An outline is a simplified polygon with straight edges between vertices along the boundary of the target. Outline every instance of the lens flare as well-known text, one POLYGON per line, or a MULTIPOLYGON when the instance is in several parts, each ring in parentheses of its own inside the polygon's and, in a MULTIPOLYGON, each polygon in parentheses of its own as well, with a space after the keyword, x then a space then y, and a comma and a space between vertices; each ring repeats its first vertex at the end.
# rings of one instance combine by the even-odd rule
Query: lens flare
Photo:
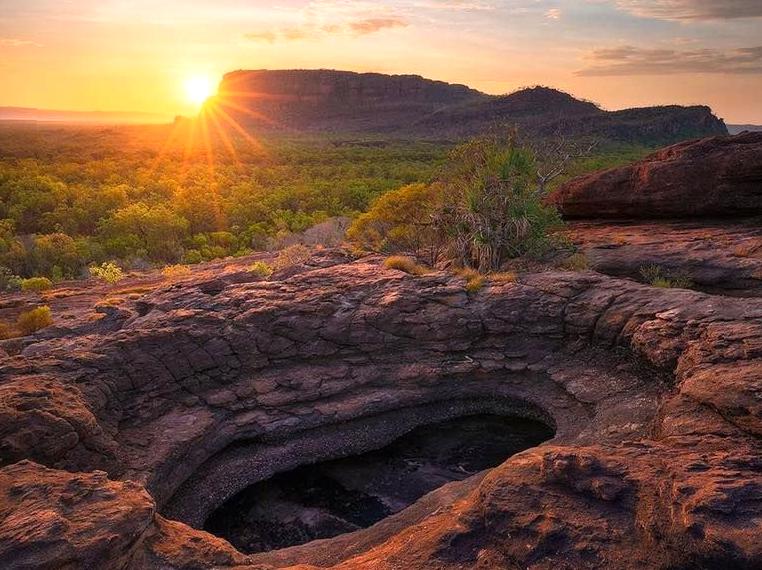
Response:
POLYGON ((191 103, 198 106, 202 105, 208 98, 214 94, 214 86, 210 78, 202 76, 194 76, 186 79, 184 83, 185 93, 187 100, 191 103))

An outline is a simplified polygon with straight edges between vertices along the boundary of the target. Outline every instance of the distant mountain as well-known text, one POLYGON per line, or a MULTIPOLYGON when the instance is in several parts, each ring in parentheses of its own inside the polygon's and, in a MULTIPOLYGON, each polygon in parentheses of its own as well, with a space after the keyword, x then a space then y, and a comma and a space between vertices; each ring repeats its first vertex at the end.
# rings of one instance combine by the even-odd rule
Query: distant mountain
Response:
POLYGON ((329 70, 258 70, 232 72, 224 76, 214 101, 240 123, 262 131, 340 133, 371 133, 438 138, 463 138, 496 127, 512 125, 537 134, 551 134, 560 130, 571 135, 588 135, 613 141, 664 144, 686 139, 728 133, 726 125, 705 106, 685 107, 676 106, 656 107, 609 112, 590 102, 579 100, 566 93, 544 87, 527 89, 503 96, 488 95, 461 85, 429 80, 416 75, 390 75, 329 70))
POLYGON ((762 132, 762 125, 754 125, 748 124, 744 125, 728 124, 727 126, 729 133, 735 135, 745 131, 754 132, 762 132))
POLYGON ((0 107, 0 121, 24 121, 97 124, 142 124, 171 122, 171 118, 164 115, 146 113, 124 112, 110 112, 92 111, 94 112, 52 110, 21 107, 0 107))

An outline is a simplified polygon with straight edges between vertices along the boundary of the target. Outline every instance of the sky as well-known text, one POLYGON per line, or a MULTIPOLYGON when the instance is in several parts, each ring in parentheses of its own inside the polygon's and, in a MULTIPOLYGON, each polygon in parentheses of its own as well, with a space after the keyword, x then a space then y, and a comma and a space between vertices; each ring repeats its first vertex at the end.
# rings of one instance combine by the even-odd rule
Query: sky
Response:
POLYGON ((215 85, 225 72, 240 69, 326 68, 387 73, 409 73, 470 86, 492 94, 508 93, 525 86, 544 85, 555 87, 613 109, 660 104, 706 104, 729 123, 762 123, 762 0, 319 0, 0 0, 0 105, 87 111, 134 111, 173 115, 193 113, 197 105, 187 93, 187 82, 207 79, 215 85))

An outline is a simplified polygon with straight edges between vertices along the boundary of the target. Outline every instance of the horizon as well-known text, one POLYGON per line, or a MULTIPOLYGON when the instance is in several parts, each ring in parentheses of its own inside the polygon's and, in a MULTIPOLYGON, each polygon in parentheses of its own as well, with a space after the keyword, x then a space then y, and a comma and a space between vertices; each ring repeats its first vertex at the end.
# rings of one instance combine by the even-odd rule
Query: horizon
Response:
MULTIPOLYGON (((195 111, 186 115, 181 114, 169 115, 144 111, 120 110, 79 110, 26 107, 11 105, 0 105, 0 121, 13 122, 36 122, 45 123, 107 125, 136 125, 167 124, 179 118, 193 118, 200 112, 200 107, 195 111), (20 116, 3 116, 3 112, 18 111, 20 116), (35 112, 40 114, 35 116, 35 112)), ((238 69, 225 72, 223 76, 234 73, 244 72, 317 71, 333 71, 363 74, 376 74, 392 76, 414 76, 433 81, 441 82, 442 80, 425 77, 415 73, 405 73, 385 74, 374 71, 354 71, 326 68, 284 68, 280 69, 238 69)), ((597 101, 587 99, 550 85, 536 84, 518 88, 508 93, 488 93, 488 95, 503 97, 524 91, 536 89, 549 89, 571 96, 578 100, 592 103, 605 111, 619 111, 629 109, 634 107, 608 108, 597 101)), ((720 117, 727 125, 738 126, 761 126, 751 122, 730 122, 720 117)), ((216 90, 208 97, 215 97, 216 90)), ((472 89, 470 85, 460 84, 472 89)), ((713 114, 718 114, 712 109, 713 114)), ((674 104, 663 104, 669 106, 674 104)))
POLYGON ((196 114, 205 84, 216 86, 225 72, 237 69, 329 69, 390 74, 408 74, 465 85, 492 95, 508 94, 528 85, 548 85, 611 110, 662 105, 705 105, 730 124, 761 124, 762 110, 755 95, 762 90, 762 41, 758 40, 762 5, 754 0, 719 3, 706 0, 510 0, 433 0, 366 2, 339 0, 285 0, 270 6, 238 0, 197 0, 190 6, 171 0, 158 9, 145 0, 134 2, 75 0, 62 5, 51 0, 8 0, 0 24, 0 72, 5 88, 0 96, 0 106, 72 112, 147 113, 168 117, 196 114))

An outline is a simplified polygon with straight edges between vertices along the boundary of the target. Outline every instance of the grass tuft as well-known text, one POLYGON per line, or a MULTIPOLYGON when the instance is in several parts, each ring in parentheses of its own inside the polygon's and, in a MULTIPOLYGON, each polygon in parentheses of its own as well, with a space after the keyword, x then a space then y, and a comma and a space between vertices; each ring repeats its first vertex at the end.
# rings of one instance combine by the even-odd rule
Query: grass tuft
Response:
POLYGON ((384 267, 401 271, 409 274, 418 276, 426 274, 427 272, 426 268, 416 263, 416 261, 410 257, 404 256, 390 256, 384 262, 384 267))
POLYGON ((168 279, 174 279, 186 276, 191 274, 191 269, 187 265, 178 264, 174 265, 168 265, 162 269, 162 276, 168 279))
POLYGON ((587 257, 584 253, 575 253, 564 260, 561 265, 563 268, 569 271, 584 271, 589 269, 590 265, 589 261, 587 257))

